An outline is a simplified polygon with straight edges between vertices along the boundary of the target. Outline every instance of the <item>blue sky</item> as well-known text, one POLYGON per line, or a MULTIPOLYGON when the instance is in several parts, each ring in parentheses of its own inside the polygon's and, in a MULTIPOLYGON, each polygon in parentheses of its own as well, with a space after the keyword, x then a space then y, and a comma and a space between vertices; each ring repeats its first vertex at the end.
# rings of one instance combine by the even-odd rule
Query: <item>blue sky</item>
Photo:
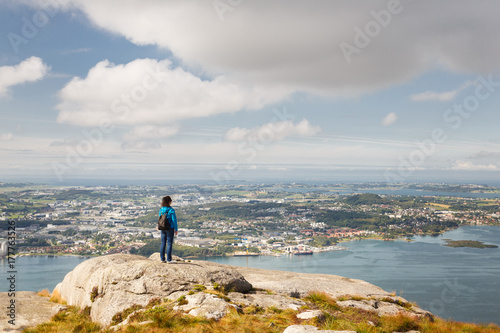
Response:
POLYGON ((500 100, 500 53, 498 13, 500 5, 492 1, 396 1, 283 1, 124 1, 72 0, 16 1, 0 0, 0 155, 0 171, 4 180, 37 179, 63 181, 79 178, 111 178, 206 179, 218 182, 266 176, 327 179, 331 174, 376 171, 378 181, 410 182, 417 175, 477 176, 483 179, 498 178, 500 166, 499 104, 500 100))

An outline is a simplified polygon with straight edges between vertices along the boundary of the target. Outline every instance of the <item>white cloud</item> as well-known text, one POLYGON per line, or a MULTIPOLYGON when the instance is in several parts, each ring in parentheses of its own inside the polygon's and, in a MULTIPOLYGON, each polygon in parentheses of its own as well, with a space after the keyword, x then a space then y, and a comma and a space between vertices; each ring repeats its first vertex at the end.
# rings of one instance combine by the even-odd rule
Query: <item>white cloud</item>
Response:
POLYGON ((384 118, 381 123, 384 126, 388 126, 394 123, 397 119, 398 118, 396 113, 392 112, 390 113, 388 113, 384 118))
POLYGON ((163 143, 168 143, 168 138, 175 135, 180 131, 177 125, 169 124, 171 125, 165 126, 147 125, 137 126, 133 128, 130 132, 124 135, 124 142, 121 148, 130 149, 146 149, 150 148, 157 149, 161 147, 163 143))
POLYGON ((458 160, 453 163, 452 170, 498 170, 497 166, 493 164, 475 164, 469 161, 458 160))
POLYGON ((500 152, 496 151, 496 152, 485 151, 483 150, 481 151, 473 154, 468 157, 470 159, 482 159, 493 158, 497 159, 500 158, 500 152))
POLYGON ((218 114, 235 112, 244 109, 258 109, 268 104, 281 100, 288 93, 282 89, 262 89, 231 83, 222 75, 210 80, 204 80, 180 68, 172 68, 169 60, 138 59, 124 65, 115 65, 107 61, 101 61, 89 71, 86 78, 74 78, 59 92, 60 104, 56 105, 59 110, 58 122, 84 126, 97 126, 104 120, 110 120, 115 124, 136 125, 147 124, 145 125, 170 123, 183 119, 205 117, 218 114))
POLYGON ((134 127, 130 134, 132 135, 134 139, 153 139, 164 138, 168 137, 173 136, 178 132, 178 126, 162 126, 146 125, 144 126, 140 126, 134 127))
POLYGON ((299 136, 304 137, 309 136, 313 136, 320 132, 321 128, 318 126, 312 126, 305 118, 301 122, 294 124, 292 120, 277 122, 273 122, 257 127, 250 129, 240 128, 238 127, 230 129, 225 135, 225 141, 257 141, 261 142, 280 141, 289 136, 299 136))
POLYGON ((424 101, 450 101, 454 99, 461 91, 477 83, 474 81, 467 81, 458 88, 456 90, 437 93, 439 92, 428 91, 416 94, 411 95, 410 98, 413 101, 421 102, 424 101))
POLYGON ((153 44, 172 51, 174 55, 186 64, 192 65, 209 73, 222 73, 234 80, 260 85, 285 87, 290 90, 311 92, 335 96, 349 96, 381 89, 403 82, 435 68, 464 73, 476 72, 489 73, 500 68, 499 19, 500 3, 491 1, 483 2, 464 0, 446 1, 421 0, 401 2, 400 13, 391 15, 390 22, 380 27, 379 33, 365 41, 366 46, 358 46, 359 53, 353 55, 349 65, 339 45, 343 42, 355 46, 356 28, 363 30, 368 23, 378 24, 372 15, 388 8, 387 0, 377 0, 360 2, 319 0, 312 3, 306 0, 258 0, 246 1, 226 12, 222 22, 211 1, 59 0, 67 10, 81 10, 96 26, 122 36, 139 45, 153 44))
POLYGON ((30 82, 38 81, 44 77, 50 69, 49 65, 44 64, 41 58, 35 57, 33 56, 14 66, 4 66, 0 67, 0 98, 8 95, 10 87, 30 82))
POLYGON ((12 140, 13 136, 13 134, 11 133, 4 133, 6 134, 1 134, 0 137, 0 141, 8 141, 12 140))
POLYGON ((243 141, 249 135, 250 131, 249 129, 248 129, 236 127, 231 129, 225 134, 225 137, 224 137, 226 141, 243 141))

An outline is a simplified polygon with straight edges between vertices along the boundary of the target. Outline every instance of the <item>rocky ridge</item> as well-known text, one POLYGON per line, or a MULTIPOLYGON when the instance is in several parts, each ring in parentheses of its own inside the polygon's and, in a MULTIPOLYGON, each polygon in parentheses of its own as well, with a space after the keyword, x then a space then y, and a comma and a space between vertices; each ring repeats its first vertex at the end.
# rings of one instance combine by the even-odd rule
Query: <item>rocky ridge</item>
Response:
MULTIPOLYGON (((187 261, 177 257, 174 264, 160 263, 159 254, 154 254, 149 258, 133 255, 115 254, 90 259, 82 263, 69 273, 55 289, 68 304, 84 308, 89 307, 92 320, 107 326, 114 325, 113 318, 116 314, 128 309, 134 305, 145 306, 153 300, 166 299, 177 301, 174 309, 195 316, 201 316, 217 320, 223 317, 230 308, 238 310, 249 305, 260 308, 269 308, 301 310, 305 302, 299 299, 314 291, 322 291, 336 298, 350 295, 356 298, 339 301, 339 305, 345 307, 355 307, 382 315, 402 313, 414 316, 432 316, 431 314, 414 306, 407 306, 408 302, 402 298, 392 295, 380 288, 364 281, 351 279, 333 275, 298 273, 238 267, 197 260, 187 261), (214 289, 225 290, 225 296, 221 297, 211 293, 214 289)), ((308 310, 297 313, 297 318, 305 320, 321 316, 321 312, 308 310)), ((313 327, 291 327, 289 332, 312 331, 313 327)), ((122 318, 126 321, 114 326, 117 328, 127 323, 128 318, 122 318)))

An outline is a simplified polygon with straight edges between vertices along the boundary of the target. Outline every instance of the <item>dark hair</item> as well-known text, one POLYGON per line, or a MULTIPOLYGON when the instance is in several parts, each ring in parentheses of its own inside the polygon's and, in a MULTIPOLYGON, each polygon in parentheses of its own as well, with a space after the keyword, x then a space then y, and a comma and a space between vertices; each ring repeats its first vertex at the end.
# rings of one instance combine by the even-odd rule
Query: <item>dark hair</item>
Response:
POLYGON ((169 207, 172 201, 171 197, 170 196, 166 196, 162 198, 162 201, 161 206, 164 207, 169 207))

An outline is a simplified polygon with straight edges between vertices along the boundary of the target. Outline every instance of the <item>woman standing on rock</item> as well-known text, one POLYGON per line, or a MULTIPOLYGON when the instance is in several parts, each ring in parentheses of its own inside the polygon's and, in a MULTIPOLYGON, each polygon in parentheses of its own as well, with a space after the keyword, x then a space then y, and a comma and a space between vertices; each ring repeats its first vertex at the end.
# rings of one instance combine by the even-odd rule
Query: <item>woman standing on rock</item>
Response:
MULTIPOLYGON (((177 221, 175 211, 171 206, 172 200, 170 196, 166 196, 162 198, 162 206, 159 211, 159 216, 166 215, 168 223, 170 224, 170 228, 167 230, 160 230, 161 234, 161 239, 160 256, 162 263, 172 263, 172 249, 174 237, 174 233, 176 236, 178 232, 178 228, 177 221), (165 249, 167 256, 165 261, 165 249)), ((156 228, 158 231, 158 226, 156 228)))

